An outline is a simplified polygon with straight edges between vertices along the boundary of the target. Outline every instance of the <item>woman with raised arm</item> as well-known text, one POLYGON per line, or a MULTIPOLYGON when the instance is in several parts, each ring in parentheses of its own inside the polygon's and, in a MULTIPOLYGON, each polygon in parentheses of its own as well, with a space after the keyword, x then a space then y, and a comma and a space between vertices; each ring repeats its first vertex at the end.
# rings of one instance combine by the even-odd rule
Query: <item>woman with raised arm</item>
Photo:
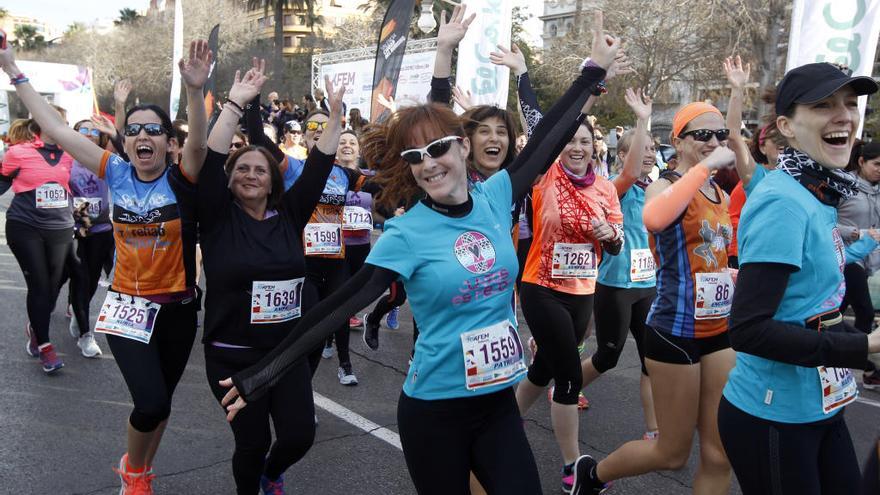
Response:
POLYGON ((618 175, 611 179, 618 195, 623 215, 623 227, 626 241, 618 255, 604 257, 599 266, 594 302, 596 309, 595 313, 597 349, 592 356, 581 362, 582 386, 586 386, 603 374, 616 366, 629 333, 633 334, 641 364, 640 394, 646 426, 644 438, 654 438, 658 433, 657 420, 654 412, 650 381, 644 362, 644 344, 645 322, 656 293, 656 280, 654 259, 650 249, 647 231, 642 220, 646 189, 651 183, 650 174, 655 164, 656 151, 648 127, 652 109, 652 100, 640 90, 627 89, 625 96, 626 101, 637 117, 636 127, 624 133, 618 142, 616 159, 623 164, 618 175))
MULTIPOLYGON (((219 381, 258 362, 288 334, 318 300, 313 286, 304 287, 306 270, 301 234, 318 201, 333 164, 340 132, 341 98, 345 88, 335 91, 328 80, 328 93, 334 115, 321 138, 311 152, 299 179, 286 191, 278 161, 263 147, 245 146, 229 152, 242 113, 240 109, 258 93, 265 80, 263 61, 233 83, 229 97, 208 139, 208 155, 199 177, 198 215, 200 235, 208 284, 206 293, 204 345, 207 378, 218 403, 226 392, 219 381)), ((283 493, 284 482, 282 473, 305 455, 314 440, 315 428, 310 369, 305 361, 299 363, 265 394, 231 422, 235 440, 232 466, 238 494, 283 493), (270 420, 277 439, 272 443, 270 420)))
MULTIPOLYGON (((31 357, 38 357, 44 373, 52 374, 64 366, 49 338, 50 317, 56 302, 67 256, 71 244, 74 223, 70 205, 71 193, 69 183, 73 159, 53 137, 34 120, 28 124, 34 140, 11 146, 3 158, 0 180, 6 183, 5 191, 11 186, 15 194, 6 213, 6 236, 8 244, 20 267, 27 287, 26 306, 28 319, 25 328, 27 338, 26 351, 31 357)), ((64 109, 46 104, 46 111, 68 130, 64 109)), ((23 82, 17 82, 16 87, 26 83, 26 77, 23 82)), ((13 83, 23 80, 13 77, 13 83)))
POLYGON ((602 34, 601 27, 594 38, 592 60, 567 92, 552 109, 522 153, 509 167, 468 191, 466 164, 470 144, 457 117, 449 108, 432 104, 401 109, 378 137, 385 147, 376 180, 384 187, 377 201, 389 206, 422 190, 427 197, 402 216, 388 221, 386 231, 374 247, 363 269, 332 296, 314 308, 286 340, 260 363, 223 383, 234 387, 224 399, 231 416, 259 397, 297 361, 353 314, 379 297, 394 279, 402 279, 421 330, 414 357, 398 405, 398 422, 406 461, 417 491, 423 494, 467 493, 471 469, 489 493, 530 494, 542 493, 536 465, 526 438, 512 387, 526 372, 511 301, 517 263, 511 236, 511 206, 523 196, 539 173, 549 167, 576 129, 580 111, 592 88, 602 79, 620 44, 616 39, 602 34))
POLYGON ((152 463, 169 417, 173 392, 184 370, 195 337, 198 305, 194 279, 194 246, 195 242, 194 185, 206 153, 206 117, 203 106, 202 89, 208 75, 212 57, 205 40, 191 42, 188 60, 178 63, 186 87, 190 137, 185 144, 183 164, 171 167, 167 154, 172 122, 162 109, 154 105, 140 105, 127 110, 124 128, 124 146, 131 163, 107 151, 68 126, 34 89, 16 65, 12 49, 0 50, 0 65, 12 78, 17 94, 46 134, 82 165, 107 182, 113 203, 112 216, 117 255, 112 286, 103 305, 96 331, 104 333, 132 396, 134 407, 128 421, 128 447, 117 468, 125 495, 151 493, 152 463))
POLYGON ((830 63, 813 63, 790 70, 776 88, 776 127, 788 143, 779 156, 778 166, 757 185, 744 207, 740 227, 740 266, 730 323, 730 339, 737 355, 718 410, 718 425, 725 450, 745 495, 772 493, 822 495, 859 493, 860 472, 843 411, 845 406, 857 398, 858 389, 850 368, 865 369, 869 353, 880 351, 880 333, 860 333, 845 323, 838 310, 845 293, 844 273, 849 254, 838 228, 836 206, 858 194, 857 180, 843 172, 849 161, 859 123, 858 96, 876 93, 879 85, 869 77, 851 77, 830 63))

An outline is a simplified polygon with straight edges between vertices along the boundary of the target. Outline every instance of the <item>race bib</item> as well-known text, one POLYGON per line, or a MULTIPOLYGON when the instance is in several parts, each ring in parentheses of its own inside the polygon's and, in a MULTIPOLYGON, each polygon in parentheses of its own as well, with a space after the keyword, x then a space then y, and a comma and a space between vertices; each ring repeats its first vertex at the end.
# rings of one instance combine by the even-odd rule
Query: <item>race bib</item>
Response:
POLYGON ((728 271, 713 273, 696 273, 695 317, 697 320, 706 319, 715 319, 727 317, 731 310, 734 288, 733 281, 728 271))
POLYGON ((108 291, 95 327, 95 332, 126 338, 146 344, 150 342, 157 315, 162 306, 140 297, 132 296, 108 291))
POLYGON ((527 371, 523 356, 523 349, 516 329, 506 320, 489 327, 465 332, 461 334, 461 338, 465 369, 465 382, 468 390, 478 390, 485 387, 512 382, 527 371))
POLYGON ((41 209, 68 208, 68 198, 66 189, 57 183, 46 183, 41 185, 35 190, 36 202, 36 207, 41 209))
POLYGON ((252 306, 250 320, 250 324, 266 324, 284 322, 301 316, 301 292, 304 282, 304 277, 290 280, 278 281, 254 281, 252 287, 252 306))
POLYGON ((822 393, 822 407, 825 414, 828 414, 841 408, 853 401, 858 397, 858 391, 856 383, 851 371, 847 368, 835 368, 821 366, 817 368, 819 374, 822 393))
POLYGON ((631 263, 630 278, 632 282, 640 282, 655 279, 656 273, 654 258, 650 249, 633 249, 631 252, 631 263))
POLYGON ((372 213, 364 208, 359 206, 344 206, 344 222, 341 229, 351 231, 373 230, 373 224, 372 213))
POLYGON ((93 218, 97 218, 100 213, 102 201, 100 198, 74 197, 74 209, 79 209, 83 204, 87 204, 86 208, 86 212, 89 217, 93 218))
POLYGON ((339 224, 331 223, 308 223, 304 230, 305 255, 322 254, 339 254, 341 251, 341 230, 339 224))
POLYGON ((596 259, 593 245, 588 243, 584 244, 554 243, 551 276, 551 278, 558 278, 595 279, 598 274, 596 259))

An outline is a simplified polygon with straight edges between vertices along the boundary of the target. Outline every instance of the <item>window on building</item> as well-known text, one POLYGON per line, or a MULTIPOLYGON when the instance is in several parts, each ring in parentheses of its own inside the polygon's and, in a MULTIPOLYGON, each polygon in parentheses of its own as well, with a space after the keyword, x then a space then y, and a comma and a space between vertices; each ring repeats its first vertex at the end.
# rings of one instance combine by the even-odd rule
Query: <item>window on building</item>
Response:
POLYGON ((549 25, 549 33, 551 37, 557 37, 558 33, 558 29, 556 24, 554 23, 549 25))
POLYGON ((293 25, 293 16, 289 14, 284 14, 283 17, 283 24, 284 26, 288 26, 293 25))
POLYGON ((283 39, 283 47, 286 48, 290 48, 294 46, 293 40, 293 36, 284 36, 283 39))

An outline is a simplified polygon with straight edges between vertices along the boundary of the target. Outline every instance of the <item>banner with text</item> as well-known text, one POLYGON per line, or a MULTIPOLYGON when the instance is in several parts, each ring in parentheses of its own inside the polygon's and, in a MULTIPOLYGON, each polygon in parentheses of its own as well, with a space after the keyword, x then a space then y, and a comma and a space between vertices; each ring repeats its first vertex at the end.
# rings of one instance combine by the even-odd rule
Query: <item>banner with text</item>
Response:
MULTIPOLYGON (((873 64, 880 31, 880 0, 794 0, 791 31, 787 58, 786 71, 805 64, 819 62, 828 62, 846 65, 851 69, 854 76, 872 76, 873 64)), ((867 98, 862 96, 859 100, 860 113, 864 117, 867 98)))
MULTIPOLYGON (((507 106, 509 70, 506 66, 497 66, 491 63, 488 55, 497 49, 497 45, 510 46, 511 34, 512 0, 485 0, 472 5, 480 5, 475 7, 476 17, 470 26, 466 35, 459 45, 456 78, 456 85, 472 93, 472 100, 475 104, 496 105, 502 108, 507 106)), ((456 105, 456 111, 460 113, 462 109, 456 105)))
MULTIPOLYGON (((364 59, 360 60, 322 65, 319 72, 320 76, 318 80, 323 81, 325 75, 329 76, 335 87, 344 82, 347 87, 343 100, 349 109, 358 108, 364 118, 372 122, 376 120, 372 118, 373 72, 374 59, 364 59)), ((395 101, 398 107, 426 103, 428 94, 430 90, 430 84, 436 51, 409 53, 404 55, 401 63, 395 91, 395 101)), ((379 111, 384 111, 385 107, 379 106, 379 111)))
POLYGON ((373 117, 365 117, 372 121, 380 122, 389 116, 390 112, 379 103, 379 96, 387 97, 396 97, 399 84, 399 77, 408 37, 412 17, 415 4, 415 0, 393 0, 387 10, 379 35, 371 84, 371 104, 369 114, 373 117))

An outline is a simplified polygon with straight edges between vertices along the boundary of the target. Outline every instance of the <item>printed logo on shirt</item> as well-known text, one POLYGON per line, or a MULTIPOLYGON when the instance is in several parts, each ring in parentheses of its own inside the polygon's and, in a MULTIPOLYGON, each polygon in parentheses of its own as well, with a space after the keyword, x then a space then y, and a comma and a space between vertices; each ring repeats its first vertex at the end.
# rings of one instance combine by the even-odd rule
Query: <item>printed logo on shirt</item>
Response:
POLYGON ((458 290, 459 294, 453 297, 452 302, 453 306, 457 306, 471 302, 486 299, 506 291, 512 283, 510 272, 504 268, 490 274, 481 275, 469 280, 464 280, 458 290))
POLYGON ((717 224, 715 230, 711 227, 708 220, 703 218, 699 232, 703 242, 698 245, 694 248, 694 254, 704 259, 709 268, 718 267, 718 261, 715 254, 716 251, 724 252, 731 239, 731 229, 729 225, 717 224))
POLYGON ((478 232, 470 231, 462 234, 456 239, 454 247, 454 254, 462 266, 470 272, 476 274, 482 274, 488 272, 495 265, 496 257, 495 248, 489 239, 484 235, 478 232))
MULTIPOLYGON (((832 230, 832 238, 834 245, 835 255, 838 262, 840 273, 843 275, 846 263, 845 254, 845 244, 836 225, 832 230)), ((840 282, 837 288, 828 299, 822 302, 822 310, 828 310, 838 308, 842 303, 846 290, 845 280, 842 276, 840 282)))

